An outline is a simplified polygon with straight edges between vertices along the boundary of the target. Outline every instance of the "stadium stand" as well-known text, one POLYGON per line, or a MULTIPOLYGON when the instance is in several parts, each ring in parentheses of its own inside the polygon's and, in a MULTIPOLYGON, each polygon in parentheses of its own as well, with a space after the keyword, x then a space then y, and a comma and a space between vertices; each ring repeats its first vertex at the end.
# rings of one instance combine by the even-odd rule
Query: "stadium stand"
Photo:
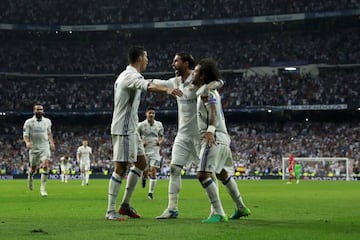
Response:
POLYGON ((123 1, 109 0, 98 1, 96 0, 78 0, 75 2, 63 0, 52 1, 34 0, 30 2, 25 0, 7 0, 1 2, 0 7, 1 14, 0 21, 6 23, 29 24, 88 24, 130 23, 179 20, 204 19, 231 18, 250 16, 258 16, 280 14, 311 12, 319 12, 358 8, 360 3, 355 0, 296 0, 292 1, 282 0, 273 0, 269 1, 255 0, 251 1, 225 0, 215 0, 210 3, 205 1, 180 0, 172 1, 161 1, 160 5, 156 1, 136 0, 127 0, 123 1))
MULTIPOLYGON (((54 167, 59 165, 60 156, 65 153, 75 154, 74 146, 79 145, 82 138, 87 138, 94 150, 93 171, 98 172, 111 168, 111 145, 109 131, 110 118, 113 105, 112 94, 113 83, 117 75, 126 65, 126 51, 131 44, 144 44, 148 50, 150 61, 145 77, 167 79, 173 75, 171 60, 177 51, 190 51, 197 59, 210 56, 218 60, 226 85, 220 90, 232 140, 232 149, 236 167, 245 167, 247 174, 278 175, 281 168, 281 158, 290 152, 299 157, 348 157, 354 160, 352 172, 359 175, 360 163, 360 129, 358 123, 360 119, 360 53, 359 2, 351 0, 331 1, 324 0, 288 1, 283 0, 261 1, 214 0, 211 5, 203 1, 164 1, 164 6, 159 8, 153 1, 136 0, 119 2, 114 0, 83 0, 73 1, 9 0, 0 2, 0 102, 0 168, 11 174, 21 174, 26 172, 28 163, 26 151, 22 139, 22 123, 31 113, 33 102, 38 101, 44 103, 47 114, 54 120, 54 136, 58 147, 53 156, 54 167), (296 66, 295 72, 285 71, 286 66, 296 66), (170 26, 156 28, 156 23, 170 26), (200 19, 204 20, 198 25, 194 24, 200 19)), ((171 154, 171 145, 176 133, 176 101, 166 96, 143 94, 140 115, 148 105, 159 106, 159 115, 164 123, 167 142, 162 152, 167 163, 171 154)), ((336 171, 329 166, 325 166, 323 172, 336 171)), ((192 173, 197 170, 193 167, 188 170, 192 173)))

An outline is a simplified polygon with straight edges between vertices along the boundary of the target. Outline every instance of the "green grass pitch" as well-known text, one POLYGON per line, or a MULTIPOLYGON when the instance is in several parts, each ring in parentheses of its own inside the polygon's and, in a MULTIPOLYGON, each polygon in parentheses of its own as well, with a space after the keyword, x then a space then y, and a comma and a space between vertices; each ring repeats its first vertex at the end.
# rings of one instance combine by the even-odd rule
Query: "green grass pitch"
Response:
MULTIPOLYGON (((328 181, 303 181, 298 184, 287 185, 284 181, 276 180, 246 181, 237 181, 246 204, 252 211, 252 216, 223 223, 204 224, 200 221, 208 216, 210 207, 204 191, 196 179, 184 179, 179 203, 179 218, 168 220, 156 220, 155 216, 160 215, 167 205, 167 190, 168 180, 159 180, 156 188, 154 201, 147 200, 147 186, 144 190, 139 183, 136 189, 131 204, 142 215, 142 219, 128 219, 124 222, 105 221, 104 217, 107 205, 107 194, 108 180, 104 179, 90 180, 89 186, 81 187, 79 180, 73 180, 66 184, 56 180, 49 180, 47 184, 48 198, 41 198, 39 194, 40 179, 34 179, 35 188, 32 192, 26 188, 26 180, 6 180, 0 181, 0 239, 4 240, 13 239, 87 239, 127 239, 146 240, 179 239, 189 240, 196 239, 247 239, 280 239, 343 240, 360 239, 360 183, 356 182, 328 181)), ((224 187, 220 186, 221 196, 225 210, 230 215, 233 211, 233 204, 224 187)), ((125 180, 121 187, 118 202, 121 201, 125 185, 125 180)))

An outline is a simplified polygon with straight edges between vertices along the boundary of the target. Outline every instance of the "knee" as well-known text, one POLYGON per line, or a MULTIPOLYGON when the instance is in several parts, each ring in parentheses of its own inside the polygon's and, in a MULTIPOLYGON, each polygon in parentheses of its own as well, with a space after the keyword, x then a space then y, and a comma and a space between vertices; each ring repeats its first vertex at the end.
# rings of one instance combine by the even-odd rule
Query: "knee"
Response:
POLYGON ((50 167, 49 161, 45 160, 45 162, 44 160, 42 164, 44 171, 48 171, 50 167))
POLYGON ((228 173, 224 170, 223 170, 218 174, 216 174, 217 179, 219 179, 221 181, 225 181, 228 177, 228 173))
POLYGON ((115 168, 114 171, 117 175, 122 176, 126 175, 124 174, 125 172, 123 169, 119 168, 115 168))
POLYGON ((170 174, 173 176, 180 176, 181 174, 182 167, 177 165, 171 165, 170 170, 170 174))
POLYGON ((142 156, 138 156, 137 159, 136 163, 134 164, 139 170, 144 171, 147 165, 145 156, 141 155, 142 156))
POLYGON ((202 183, 206 178, 206 176, 205 172, 198 172, 197 175, 199 182, 202 183))
POLYGON ((199 171, 197 174, 198 179, 200 183, 202 183, 206 180, 210 178, 211 178, 211 173, 202 171, 199 171))
POLYGON ((154 167, 151 167, 149 170, 149 175, 151 178, 155 178, 156 176, 156 170, 158 170, 154 167))
POLYGON ((128 166, 126 163, 117 163, 119 164, 115 164, 114 167, 114 172, 121 177, 124 177, 125 176, 127 172, 128 166))

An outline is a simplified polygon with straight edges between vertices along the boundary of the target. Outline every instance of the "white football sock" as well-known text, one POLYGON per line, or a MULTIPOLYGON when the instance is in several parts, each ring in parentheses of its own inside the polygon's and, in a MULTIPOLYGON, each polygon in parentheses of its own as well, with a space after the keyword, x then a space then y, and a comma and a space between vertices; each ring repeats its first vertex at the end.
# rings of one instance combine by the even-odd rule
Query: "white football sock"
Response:
POLYGON ((208 178, 201 183, 203 187, 206 191, 208 198, 213 207, 214 213, 223 216, 225 216, 225 213, 219 196, 219 192, 217 187, 213 180, 210 178, 208 178))
POLYGON ((245 205, 242 199, 240 192, 236 183, 232 176, 229 176, 223 183, 225 186, 229 194, 232 198, 236 205, 237 209, 241 209, 245 207, 245 205))
POLYGON ((115 211, 116 206, 116 202, 121 184, 122 180, 122 179, 117 173, 113 172, 111 177, 109 181, 108 194, 108 207, 107 211, 115 211))
POLYGON ((177 166, 174 166, 173 169, 172 174, 170 174, 170 177, 168 191, 168 209, 171 210, 177 210, 178 206, 179 193, 181 189, 181 168, 177 166))
POLYGON ((89 180, 89 174, 88 170, 85 174, 85 184, 88 184, 89 180))
POLYGON ((122 203, 129 203, 134 190, 139 178, 142 176, 142 171, 136 167, 134 165, 130 170, 129 174, 128 175, 126 187, 122 203))
POLYGON ((47 172, 43 172, 41 175, 41 191, 45 191, 47 179, 48 178, 48 174, 47 172))
POLYGON ((149 191, 149 193, 153 193, 157 182, 157 179, 155 178, 156 179, 150 178, 149 191))

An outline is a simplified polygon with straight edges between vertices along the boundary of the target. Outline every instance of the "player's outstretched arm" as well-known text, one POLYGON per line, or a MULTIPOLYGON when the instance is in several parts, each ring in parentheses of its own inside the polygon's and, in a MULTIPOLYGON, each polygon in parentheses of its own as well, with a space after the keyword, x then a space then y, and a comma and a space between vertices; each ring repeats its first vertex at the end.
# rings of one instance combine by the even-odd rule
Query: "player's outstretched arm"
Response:
POLYGON ((183 95, 182 91, 176 88, 170 88, 160 85, 152 83, 149 83, 148 88, 147 90, 153 92, 164 92, 170 95, 182 97, 180 96, 184 96, 183 95))
POLYGON ((224 83, 224 81, 222 80, 217 80, 213 81, 208 84, 202 86, 197 92, 197 96, 209 96, 210 91, 215 89, 219 89, 223 87, 224 83))
POLYGON ((218 89, 222 88, 225 82, 224 81, 220 79, 220 80, 209 82, 211 83, 207 84, 207 87, 209 90, 218 89))

